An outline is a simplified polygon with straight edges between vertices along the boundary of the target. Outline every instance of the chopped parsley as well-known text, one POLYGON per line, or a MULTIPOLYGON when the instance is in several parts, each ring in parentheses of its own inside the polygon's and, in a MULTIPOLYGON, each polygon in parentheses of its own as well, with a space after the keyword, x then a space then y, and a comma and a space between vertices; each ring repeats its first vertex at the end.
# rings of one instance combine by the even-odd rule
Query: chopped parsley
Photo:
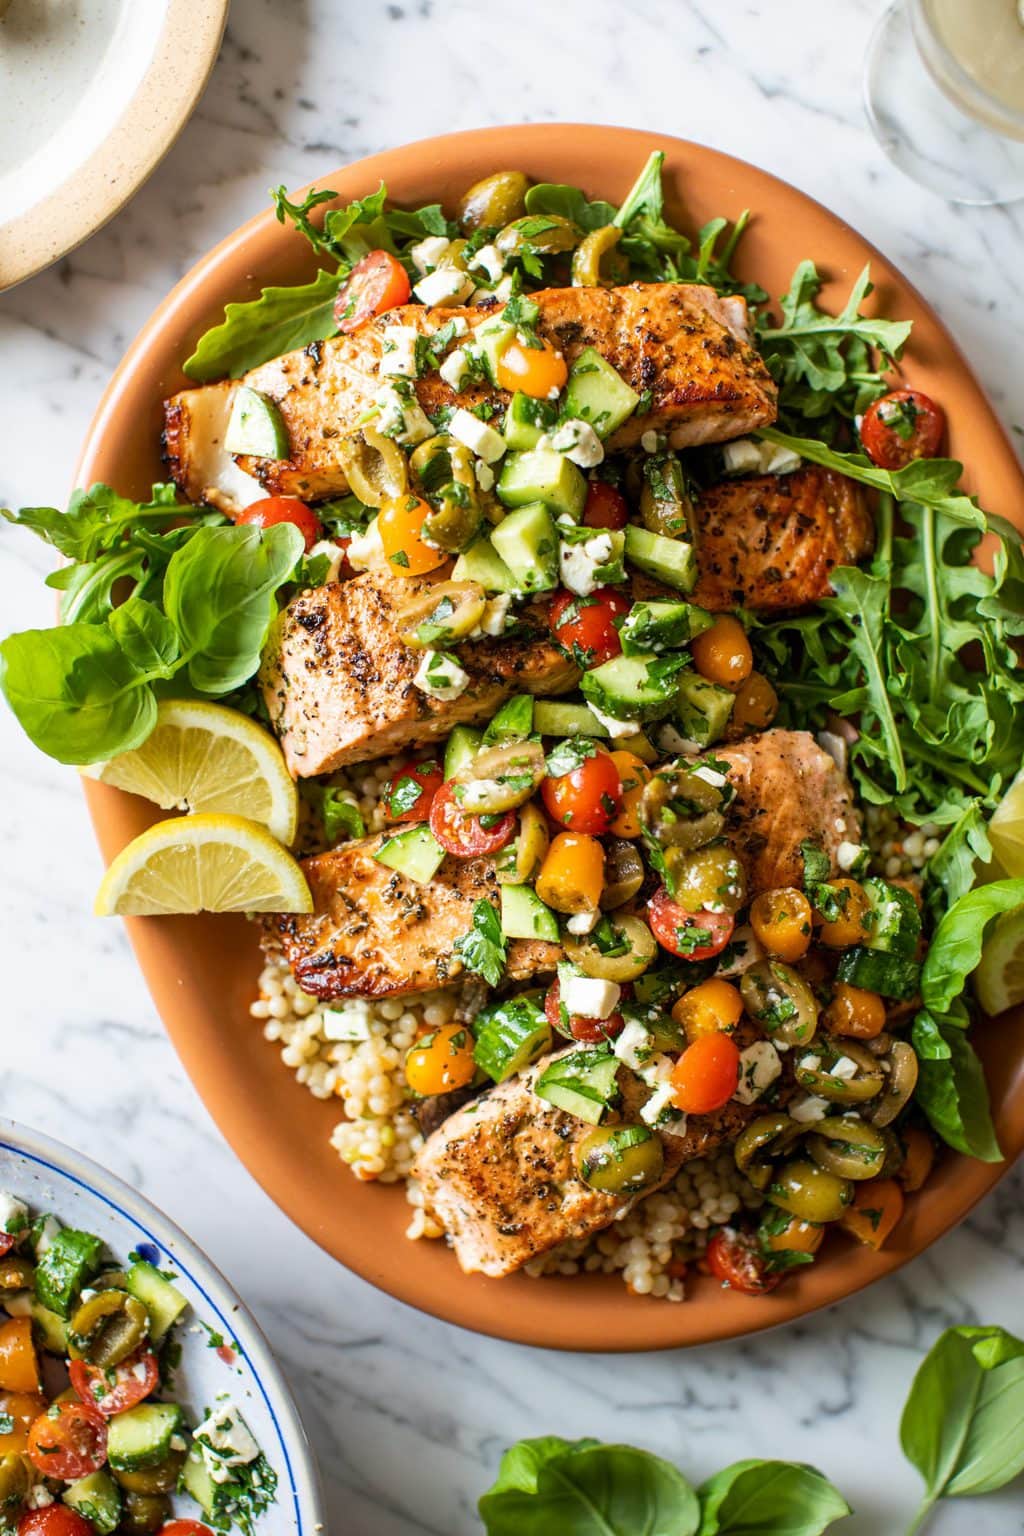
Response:
POLYGON ((481 899, 474 904, 471 930, 455 939, 453 949, 468 970, 480 975, 493 987, 499 986, 504 974, 506 959, 506 938, 502 932, 496 908, 488 899, 481 899))

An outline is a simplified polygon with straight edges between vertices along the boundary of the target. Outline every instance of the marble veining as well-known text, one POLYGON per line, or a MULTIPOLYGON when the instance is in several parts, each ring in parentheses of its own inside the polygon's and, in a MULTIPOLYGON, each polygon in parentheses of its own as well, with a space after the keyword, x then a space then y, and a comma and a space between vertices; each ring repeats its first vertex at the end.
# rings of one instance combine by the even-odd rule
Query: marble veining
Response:
MULTIPOLYGON (((849 1536, 901 1532, 917 1499, 916 1478, 897 1453, 898 1412, 911 1374, 936 1333, 954 1321, 997 1321, 1024 1332, 1024 1183, 1019 1170, 960 1228, 903 1272, 860 1297, 779 1333, 684 1354, 606 1358, 557 1355, 476 1338, 392 1302, 337 1266, 288 1223, 243 1171, 205 1112, 165 1038, 119 926, 89 917, 100 865, 74 776, 35 753, 4 711, 0 718, 5 996, 0 1110, 76 1144, 146 1192, 206 1248, 251 1304, 292 1381, 323 1467, 334 1536, 474 1536, 474 1506, 508 1441, 544 1431, 636 1441, 677 1460, 696 1481, 738 1456, 790 1456, 822 1466, 858 1508, 849 1536)), ((1008 427, 1024 422, 1024 310, 1018 300, 1024 209, 953 209, 899 176, 868 134, 860 101, 860 67, 877 0, 521 0, 512 10, 479 0, 235 0, 222 55, 199 110, 168 158, 119 219, 55 268, 0 299, 0 505, 64 503, 83 433, 110 372, 156 303, 199 254, 262 205, 270 184, 298 185, 354 157, 431 133, 506 121, 594 120, 641 126, 703 140, 765 166, 827 203, 882 248, 935 303, 981 376, 1008 427)), ((41 586, 47 551, 5 527, 0 533, 3 629, 49 624, 53 597, 41 586)), ((935 1532, 1001 1536, 1024 1531, 1021 1489, 940 1513, 935 1532)))

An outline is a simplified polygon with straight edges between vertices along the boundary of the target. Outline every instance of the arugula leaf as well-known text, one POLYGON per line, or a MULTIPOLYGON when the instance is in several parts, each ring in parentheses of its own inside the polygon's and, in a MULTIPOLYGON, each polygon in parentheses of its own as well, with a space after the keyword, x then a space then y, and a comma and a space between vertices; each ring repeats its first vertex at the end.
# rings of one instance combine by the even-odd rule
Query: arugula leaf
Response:
POLYGON ((352 792, 333 786, 319 787, 319 809, 325 836, 329 844, 333 845, 344 838, 360 838, 366 835, 365 821, 352 792))
POLYGON ((154 484, 150 502, 141 503, 122 496, 104 483, 96 483, 87 490, 74 490, 66 512, 50 507, 24 508, 17 512, 0 508, 0 516, 12 524, 28 528, 68 559, 84 563, 94 562, 101 554, 119 545, 127 534, 146 527, 162 531, 184 516, 194 515, 196 509, 179 504, 177 486, 167 483, 154 484))
POLYGON ((935 1014, 944 1015, 963 991, 969 976, 979 964, 987 925, 1001 914, 1024 906, 1024 879, 994 881, 962 895, 946 913, 936 928, 922 969, 921 994, 926 1007, 935 1014))
POLYGON ((566 1444, 553 1438, 527 1443, 531 1448, 515 1467, 503 1462, 503 1477, 478 1503, 487 1536, 569 1536, 657 1536, 695 1536, 699 1521, 698 1499, 689 1484, 673 1466, 653 1455, 630 1447, 580 1442, 557 1451, 554 1446, 566 1444))
POLYGON ((919 1068, 914 1101, 924 1112, 932 1126, 947 1144, 969 1156, 988 1162, 1000 1162, 1003 1156, 992 1125, 987 1087, 980 1062, 965 1034, 969 1020, 965 1009, 960 1004, 955 1014, 936 1019, 928 1010, 918 1013, 914 1021, 911 1037, 919 1068))
POLYGON ((226 305, 224 322, 205 333, 184 365, 185 375, 201 384, 223 378, 237 378, 258 365, 338 333, 333 304, 346 274, 321 269, 314 280, 303 285, 265 288, 257 300, 226 305))
POLYGON ((929 860, 925 870, 926 891, 929 907, 936 919, 971 889, 974 883, 976 859, 989 861, 992 852, 986 822, 978 799, 969 802, 959 818, 949 830, 936 853, 929 860))
POLYGON ((838 1491, 818 1470, 804 1464, 767 1460, 744 1460, 722 1470, 700 1487, 701 1517, 699 1536, 817 1536, 853 1511, 838 1491))
POLYGON ((322 229, 313 224, 309 217, 310 213, 318 207, 336 200, 338 194, 332 190, 311 188, 301 203, 295 203, 289 200, 285 187, 281 185, 269 192, 278 222, 284 224, 289 221, 303 235, 318 254, 330 253, 330 247, 322 229))
POLYGON ((501 929, 497 909, 488 899, 480 899, 474 905, 471 930, 455 939, 453 948, 468 970, 480 975, 493 987, 499 986, 505 969, 507 941, 501 929))

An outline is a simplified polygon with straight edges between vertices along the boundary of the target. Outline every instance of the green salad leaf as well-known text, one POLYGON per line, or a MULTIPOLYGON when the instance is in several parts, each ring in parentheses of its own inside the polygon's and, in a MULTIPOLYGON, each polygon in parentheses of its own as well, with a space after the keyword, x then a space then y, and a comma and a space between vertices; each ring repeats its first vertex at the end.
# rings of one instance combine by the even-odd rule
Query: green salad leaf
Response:
POLYGON ((233 379, 283 354, 337 334, 334 303, 345 274, 321 269, 314 280, 302 285, 265 288, 257 300, 226 305, 224 322, 205 333, 184 365, 186 376, 201 384, 227 377, 233 379))
POLYGON ((497 910, 491 901, 485 898, 475 902, 470 930, 456 938, 453 949, 468 970, 480 975, 493 987, 498 986, 504 976, 507 942, 502 930, 497 910))
POLYGON ((614 223, 616 219, 616 208, 603 200, 589 201, 579 188, 561 184, 541 183, 529 188, 525 196, 525 207, 528 214, 535 215, 545 215, 565 218, 587 233, 614 223))
POLYGON ((963 894, 943 916, 934 933, 922 969, 921 992, 926 1007, 936 1014, 946 1014, 965 988, 968 978, 979 964, 986 928, 1000 914, 1024 907, 1024 879, 1007 879, 986 884, 963 894))
POLYGON ((782 1461, 744 1460, 722 1470, 700 1487, 701 1521, 698 1536, 817 1536, 852 1512, 848 1503, 826 1478, 813 1467, 782 1461))
POLYGON ((507 1453, 496 1485, 479 1500, 479 1512, 489 1536, 622 1536, 695 1536, 700 1521, 697 1496, 682 1474, 669 1463, 649 1453, 626 1446, 608 1446, 586 1441, 572 1443, 548 1436, 507 1453))
POLYGON ((988 1162, 1000 1162, 1003 1156, 992 1124, 987 1085, 980 1061, 966 1036, 970 1017, 962 1004, 947 1016, 937 1018, 925 1010, 918 1013, 912 1026, 911 1041, 918 1060, 918 1075, 914 1102, 922 1109, 936 1133, 950 1146, 966 1155, 988 1162))

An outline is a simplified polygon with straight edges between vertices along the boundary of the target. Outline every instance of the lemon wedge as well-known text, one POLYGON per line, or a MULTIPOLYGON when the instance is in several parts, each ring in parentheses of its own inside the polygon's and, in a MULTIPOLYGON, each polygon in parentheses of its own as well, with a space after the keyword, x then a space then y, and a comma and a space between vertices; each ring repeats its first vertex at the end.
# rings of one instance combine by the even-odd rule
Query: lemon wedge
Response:
POLYGON ((1022 769, 1009 787, 989 822, 988 829, 996 861, 1008 877, 1024 878, 1024 769, 1022 769))
POLYGON ((169 700, 159 703, 156 727, 140 748, 81 770, 86 776, 146 798, 166 810, 239 814, 266 827, 279 842, 290 846, 296 837, 300 800, 278 744, 270 733, 241 713, 221 705, 201 701, 169 700))
POLYGON ((1002 914, 994 925, 985 941, 981 959, 973 978, 976 996, 987 1015, 995 1015, 1024 1001, 1024 907, 1002 914))
POLYGON ((98 891, 94 910, 98 916, 151 915, 233 911, 309 913, 313 906, 311 893, 299 864, 262 825, 246 818, 229 814, 200 813, 162 821, 136 837, 111 863, 98 891))

